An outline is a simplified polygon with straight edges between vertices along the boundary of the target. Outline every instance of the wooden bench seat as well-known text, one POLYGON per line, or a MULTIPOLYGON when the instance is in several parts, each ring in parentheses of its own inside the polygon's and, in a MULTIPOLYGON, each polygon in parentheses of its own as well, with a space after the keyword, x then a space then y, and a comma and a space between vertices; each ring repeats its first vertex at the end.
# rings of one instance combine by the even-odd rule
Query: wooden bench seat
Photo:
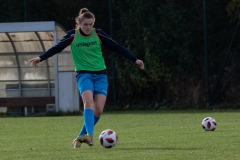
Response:
POLYGON ((35 107, 46 107, 47 104, 55 104, 55 97, 51 96, 52 97, 1 97, 0 100, 0 107, 24 107, 24 114, 26 117, 27 113, 27 107, 32 107, 32 111, 34 108, 35 107))

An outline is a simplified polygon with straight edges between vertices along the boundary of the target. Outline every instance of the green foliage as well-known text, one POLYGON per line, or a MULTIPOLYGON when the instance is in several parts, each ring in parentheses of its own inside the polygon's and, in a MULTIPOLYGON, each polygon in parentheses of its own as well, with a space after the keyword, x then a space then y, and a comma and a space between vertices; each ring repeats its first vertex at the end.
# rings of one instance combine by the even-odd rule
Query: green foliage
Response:
MULTIPOLYGON (((204 37, 202 1, 191 2, 182 0, 178 1, 171 0, 167 1, 154 1, 140 0, 130 1, 126 0, 119 2, 114 2, 116 6, 115 11, 120 14, 116 17, 118 25, 116 39, 134 53, 139 59, 143 59, 147 69, 143 72, 138 69, 127 62, 121 57, 116 57, 116 65, 118 81, 121 86, 119 89, 120 101, 126 104, 131 103, 135 103, 136 98, 149 103, 166 100, 173 104, 177 102, 186 105, 196 103, 196 105, 202 105, 206 102, 195 99, 201 99, 206 96, 199 91, 195 97, 191 93, 200 81, 205 81, 204 37), (145 94, 141 97, 139 94, 145 94), (179 85, 181 83, 184 85, 179 85)), ((213 86, 218 77, 215 76, 220 73, 220 68, 226 55, 226 51, 229 47, 230 42, 233 36, 234 30, 236 23, 230 23, 225 9, 229 1, 207 1, 208 46, 209 46, 210 81, 213 86)), ((228 66, 224 77, 220 77, 223 84, 229 74, 234 71, 239 59, 237 54, 233 54, 226 64, 228 66)), ((223 96, 219 98, 219 102, 226 100, 223 96)))
POLYGON ((94 13, 97 20, 96 23, 97 26, 102 26, 106 27, 107 32, 109 27, 108 18, 108 1, 103 0, 99 0, 97 4, 93 1, 75 0, 68 1, 62 0, 26 0, 27 4, 27 9, 24 6, 25 1, 14 0, 8 1, 4 0, 0 0, 0 22, 13 22, 36 21, 54 21, 60 24, 67 30, 73 29, 75 26, 75 17, 77 17, 79 12, 81 8, 85 7, 94 13), (24 18, 27 17, 27 20, 24 18))
MULTIPOLYGON (((186 14, 186 10, 182 10, 180 5, 171 1, 169 1, 165 4, 160 1, 138 1, 131 2, 127 1, 117 5, 116 11, 120 13, 120 21, 121 27, 120 27, 116 38, 121 42, 139 58, 144 60, 146 69, 144 73, 137 68, 125 62, 123 58, 119 57, 116 58, 116 66, 119 82, 124 89, 127 96, 135 96, 136 94, 135 90, 142 92, 147 89, 150 92, 162 84, 167 84, 167 87, 173 88, 171 81, 174 81, 173 76, 175 74, 194 72, 193 67, 189 67, 194 63, 193 57, 190 53, 189 48, 193 41, 191 37, 192 33, 185 23, 187 23, 186 14), (125 10, 121 9, 120 5, 124 6, 125 10)), ((152 98, 146 96, 144 100, 159 100, 159 94, 155 94, 155 96, 151 94, 152 98)))
POLYGON ((232 0, 228 5, 226 9, 227 9, 229 16, 231 16, 233 20, 236 20, 240 19, 240 0, 232 0))

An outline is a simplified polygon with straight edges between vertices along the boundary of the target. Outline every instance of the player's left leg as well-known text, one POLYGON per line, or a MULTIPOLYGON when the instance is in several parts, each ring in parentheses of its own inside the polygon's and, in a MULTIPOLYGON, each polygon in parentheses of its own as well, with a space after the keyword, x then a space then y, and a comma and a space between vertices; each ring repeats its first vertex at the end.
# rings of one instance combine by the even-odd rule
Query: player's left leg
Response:
POLYGON ((108 84, 108 79, 107 75, 103 74, 98 74, 100 75, 94 75, 94 98, 93 96, 94 104, 94 116, 96 119, 97 120, 95 124, 96 124, 100 117, 103 111, 105 104, 107 96, 108 84))
POLYGON ((94 113, 95 117, 99 119, 103 111, 105 105, 106 99, 106 95, 102 94, 98 94, 94 96, 94 105, 95 103, 94 113))

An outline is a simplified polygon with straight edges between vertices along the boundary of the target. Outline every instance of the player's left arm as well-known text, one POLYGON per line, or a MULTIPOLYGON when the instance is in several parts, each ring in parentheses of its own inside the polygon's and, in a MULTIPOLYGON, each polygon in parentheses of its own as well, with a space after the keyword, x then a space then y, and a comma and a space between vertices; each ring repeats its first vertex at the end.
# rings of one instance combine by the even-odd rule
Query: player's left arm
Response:
POLYGON ((103 31, 100 29, 96 29, 97 34, 101 41, 102 41, 102 45, 107 48, 110 49, 110 50, 121 54, 125 57, 129 59, 133 62, 139 65, 141 69, 144 69, 144 65, 143 61, 136 58, 135 55, 128 50, 124 47, 118 43, 109 36, 103 31))

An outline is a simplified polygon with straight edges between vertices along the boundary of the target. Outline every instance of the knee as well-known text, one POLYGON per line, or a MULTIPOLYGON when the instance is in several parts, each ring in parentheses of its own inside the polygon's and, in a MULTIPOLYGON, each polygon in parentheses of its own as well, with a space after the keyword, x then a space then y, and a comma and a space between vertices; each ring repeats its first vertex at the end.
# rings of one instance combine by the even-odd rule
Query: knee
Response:
POLYGON ((94 104, 93 101, 94 100, 83 100, 84 108, 92 108, 92 110, 94 105, 92 104, 94 104))
POLYGON ((100 117, 103 112, 103 110, 95 108, 94 113, 95 116, 100 117))

